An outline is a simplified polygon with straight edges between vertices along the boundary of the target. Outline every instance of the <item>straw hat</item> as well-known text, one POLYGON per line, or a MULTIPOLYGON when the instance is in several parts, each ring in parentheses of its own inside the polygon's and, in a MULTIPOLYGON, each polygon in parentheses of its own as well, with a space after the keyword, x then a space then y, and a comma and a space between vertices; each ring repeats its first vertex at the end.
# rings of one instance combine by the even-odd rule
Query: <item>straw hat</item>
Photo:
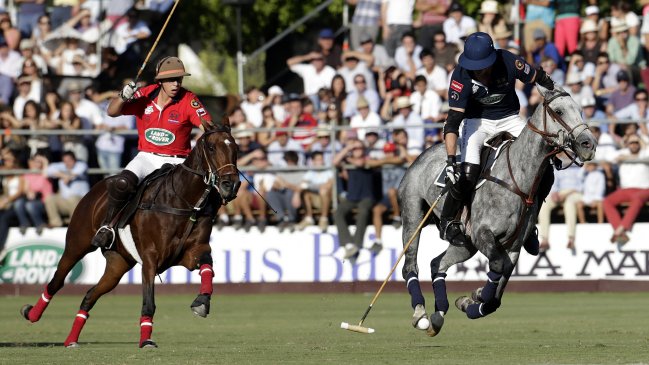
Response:
POLYGON ((582 82, 582 81, 578 73, 569 73, 566 78, 565 84, 568 85, 578 84, 582 82))
POLYGON ((507 26, 501 23, 498 23, 494 28, 494 38, 495 40, 508 38, 512 36, 512 32, 508 30, 507 26))
POLYGON ((621 32, 628 31, 629 28, 625 21, 620 21, 615 18, 611 18, 611 32, 613 33, 617 33, 621 32))
POLYGON ((498 2, 494 0, 486 0, 481 3, 481 7, 479 12, 482 14, 488 13, 497 14, 498 12, 498 2))
POLYGON ((235 127, 235 129, 232 134, 236 138, 252 138, 255 134, 247 128, 245 124, 240 124, 235 127))
POLYGON ((584 21, 583 22, 580 28, 580 33, 582 34, 590 32, 597 32, 598 30, 597 26, 595 22, 589 19, 588 19, 584 21))
POLYGON ((369 106, 369 104, 367 100, 364 96, 360 95, 357 101, 357 109, 368 108, 369 106))
POLYGON ((412 105, 408 96, 401 96, 397 98, 395 102, 395 108, 397 111, 404 108, 410 108, 412 105))

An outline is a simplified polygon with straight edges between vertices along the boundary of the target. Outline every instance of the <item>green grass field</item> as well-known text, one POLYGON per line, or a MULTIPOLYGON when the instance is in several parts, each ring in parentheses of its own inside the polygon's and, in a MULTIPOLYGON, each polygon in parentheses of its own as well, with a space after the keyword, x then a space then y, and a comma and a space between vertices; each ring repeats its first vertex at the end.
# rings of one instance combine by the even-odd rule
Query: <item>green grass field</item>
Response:
MULTIPOLYGON (((371 299, 371 295, 332 294, 215 296, 212 301, 211 315, 206 319, 194 317, 188 308, 193 296, 158 296, 153 339, 161 346, 157 349, 137 349, 141 297, 107 295, 96 305, 80 337, 81 349, 67 349, 62 347, 80 302, 81 296, 60 296, 55 298, 39 323, 31 325, 19 316, 18 309, 25 303, 33 303, 37 297, 4 297, 0 299, 0 364, 128 364, 139 363, 170 364, 312 364, 319 363, 348 364, 649 364, 649 293, 633 293, 507 294, 502 307, 489 317, 471 321, 452 306, 441 334, 432 339, 411 327, 409 297, 405 294, 382 294, 364 325, 376 328, 376 333, 368 335, 340 330, 340 321, 357 323, 371 299)), ((432 294, 428 297, 432 309, 432 294)), ((458 295, 450 295, 452 301, 458 295)))

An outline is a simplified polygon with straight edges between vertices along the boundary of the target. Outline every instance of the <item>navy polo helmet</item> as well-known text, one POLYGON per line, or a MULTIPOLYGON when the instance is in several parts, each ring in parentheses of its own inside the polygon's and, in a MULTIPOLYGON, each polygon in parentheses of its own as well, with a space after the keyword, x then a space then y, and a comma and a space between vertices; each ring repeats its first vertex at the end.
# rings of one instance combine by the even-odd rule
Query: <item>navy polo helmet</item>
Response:
POLYGON ((484 69, 490 66, 495 62, 497 55, 496 51, 494 47, 492 38, 487 33, 481 32, 477 32, 468 36, 465 42, 464 52, 460 55, 459 62, 460 66, 468 70, 479 70, 484 69))

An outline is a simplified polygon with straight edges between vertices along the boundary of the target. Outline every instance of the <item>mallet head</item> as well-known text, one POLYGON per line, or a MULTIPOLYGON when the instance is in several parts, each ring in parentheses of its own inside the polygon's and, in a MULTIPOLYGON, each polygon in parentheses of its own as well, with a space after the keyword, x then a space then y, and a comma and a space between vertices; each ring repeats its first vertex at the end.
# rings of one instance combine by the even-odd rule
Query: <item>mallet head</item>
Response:
POLYGON ((365 327, 358 325, 354 325, 344 322, 341 323, 341 328, 344 329, 351 331, 360 333, 369 334, 373 333, 376 331, 374 329, 365 327))

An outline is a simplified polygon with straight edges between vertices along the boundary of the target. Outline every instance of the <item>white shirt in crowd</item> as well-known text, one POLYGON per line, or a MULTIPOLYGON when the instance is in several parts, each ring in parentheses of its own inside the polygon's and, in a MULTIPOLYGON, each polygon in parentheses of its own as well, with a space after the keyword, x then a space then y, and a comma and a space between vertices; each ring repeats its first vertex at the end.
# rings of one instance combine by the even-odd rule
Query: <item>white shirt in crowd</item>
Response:
POLYGON ((78 117, 86 119, 90 123, 94 126, 102 124, 104 119, 104 115, 98 105, 91 101, 86 99, 81 99, 75 109, 75 113, 78 117))
POLYGON ((420 45, 416 45, 412 55, 412 62, 413 60, 415 70, 411 70, 406 49, 402 46, 397 47, 395 54, 395 62, 398 68, 405 72, 416 71, 422 67, 422 62, 420 58, 420 54, 423 49, 420 45))
POLYGON ((583 170, 581 170, 585 172, 585 176, 583 180, 583 188, 582 201, 586 204, 590 204, 594 202, 601 201, 604 199, 605 192, 606 188, 606 179, 605 175, 600 169, 590 172, 586 172, 583 170))
POLYGON ((354 83, 354 79, 356 75, 363 75, 366 81, 367 89, 376 89, 376 85, 373 73, 364 61, 359 61, 354 69, 350 69, 344 66, 339 69, 338 72, 343 78, 345 80, 346 90, 347 93, 351 93, 355 90, 354 83))
POLYGON ((432 72, 428 73, 424 68, 420 68, 416 73, 416 75, 422 75, 426 77, 427 83, 427 88, 434 91, 445 90, 448 88, 449 83, 448 79, 448 75, 445 69, 438 65, 434 65, 432 72))
POLYGON ((413 12, 415 4, 415 0, 382 0, 382 6, 387 5, 386 17, 386 21, 387 25, 412 25, 413 21, 413 12))
POLYGON ((301 144, 297 141, 291 138, 289 138, 285 146, 283 146, 276 140, 270 143, 267 148, 267 157, 270 164, 274 167, 284 167, 288 165, 284 159, 284 153, 287 151, 294 151, 298 153, 298 166, 304 166, 305 162, 304 154, 304 150, 301 144))
POLYGON ((133 28, 130 28, 128 22, 124 22, 116 27, 113 39, 113 46, 115 50, 119 55, 125 52, 129 45, 137 40, 137 36, 140 32, 144 32, 150 35, 152 33, 144 21, 138 21, 133 28))
POLYGON ((413 148, 414 149, 418 149, 421 153, 421 149, 424 143, 424 130, 422 126, 423 122, 417 113, 411 112, 406 120, 403 115, 399 114, 393 119, 392 124, 393 127, 402 126, 405 128, 408 135, 408 143, 407 147, 409 151, 413 148), (418 127, 408 127, 411 126, 416 126, 418 127))
POLYGON ((443 30, 446 35, 446 39, 448 43, 454 43, 463 48, 463 42, 460 38, 468 35, 476 31, 477 27, 476 23, 474 19, 468 16, 464 15, 461 19, 459 23, 455 21, 455 19, 448 17, 443 23, 443 30))
POLYGON ((22 59, 21 54, 13 50, 9 50, 6 58, 0 57, 0 73, 4 74, 13 78, 17 79, 21 72, 22 63, 22 59))
POLYGON ((325 65, 321 71, 317 72, 315 67, 310 64, 296 64, 291 66, 290 65, 290 70, 299 75, 303 80, 304 92, 307 96, 316 95, 320 88, 330 88, 332 80, 336 73, 336 70, 330 66, 325 65))
POLYGON ((255 128, 261 127, 263 123, 263 117, 262 113, 263 103, 258 101, 253 103, 247 101, 243 101, 240 106, 246 116, 247 121, 251 123, 255 128))
MULTIPOLYGON (((123 153, 125 140, 124 136, 107 132, 98 136, 95 145, 98 150, 114 153, 123 153)), ((135 128, 136 124, 135 120, 135 116, 127 115, 121 115, 123 116, 114 117, 106 116, 103 121, 102 125, 114 128, 128 128, 130 129, 135 128)))
MULTIPOLYGON (((649 189, 649 164, 643 163, 622 163, 619 164, 619 169, 618 173, 620 178, 620 188, 632 188, 649 189)), ((640 159, 645 159, 649 158, 649 148, 645 148, 641 149, 637 158, 640 159)), ((630 155, 630 150, 625 148, 618 151, 618 156, 626 155, 630 155)))
POLYGON ((350 123, 350 127, 355 128, 359 139, 364 141, 366 132, 373 130, 380 133, 380 130, 371 127, 377 127, 381 126, 381 118, 375 111, 370 111, 365 119, 360 113, 355 114, 351 119, 350 123))
POLYGON ((435 91, 427 89, 423 95, 418 92, 413 92, 410 97, 410 103, 413 104, 412 107, 413 112, 417 113, 423 120, 431 119, 435 119, 439 116, 439 112, 441 108, 442 102, 441 98, 435 91))

